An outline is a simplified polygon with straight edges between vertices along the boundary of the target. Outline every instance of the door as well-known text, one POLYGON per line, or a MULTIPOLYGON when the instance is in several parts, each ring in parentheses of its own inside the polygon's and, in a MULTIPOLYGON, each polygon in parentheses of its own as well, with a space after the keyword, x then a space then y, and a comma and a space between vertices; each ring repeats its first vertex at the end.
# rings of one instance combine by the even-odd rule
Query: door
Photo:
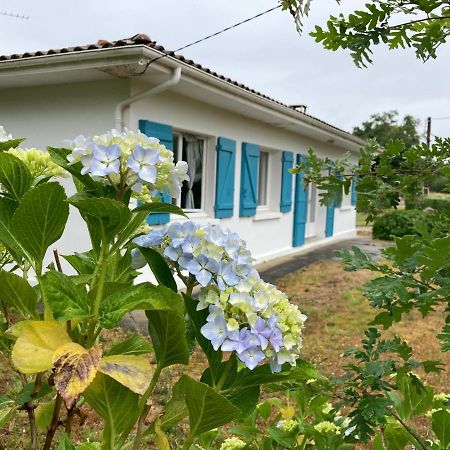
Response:
MULTIPOLYGON (((301 173, 295 175, 295 190, 294 213, 293 240, 293 247, 302 246, 305 242, 306 228, 308 204, 308 187, 305 187, 303 183, 303 174, 301 173)), ((297 154, 297 165, 302 161, 303 155, 297 154)))

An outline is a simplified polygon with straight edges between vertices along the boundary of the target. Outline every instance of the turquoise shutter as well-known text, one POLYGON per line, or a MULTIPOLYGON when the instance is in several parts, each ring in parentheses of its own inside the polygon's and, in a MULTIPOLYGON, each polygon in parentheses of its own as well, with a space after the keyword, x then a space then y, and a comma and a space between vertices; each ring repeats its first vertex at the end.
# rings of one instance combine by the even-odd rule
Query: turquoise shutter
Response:
POLYGON ((351 205, 356 206, 357 200, 357 192, 356 190, 357 180, 355 176, 352 180, 351 187, 351 205))
MULTIPOLYGON (((150 137, 154 137, 159 139, 161 144, 165 145, 166 149, 173 150, 173 131, 170 125, 163 124, 146 120, 139 120, 139 130, 143 133, 150 137)), ((147 223, 150 225, 157 225, 166 223, 170 221, 170 213, 152 213, 147 218, 147 223)), ((171 203, 171 197, 166 192, 162 192, 162 201, 166 203, 171 203)))
MULTIPOLYGON (((295 186, 296 184, 295 195, 294 220, 293 247, 302 246, 305 242, 308 202, 308 186, 303 185, 303 173, 297 173, 295 179, 295 186)), ((303 155, 297 154, 297 164, 301 163, 304 157, 303 155)))
POLYGON ((260 151, 258 144, 242 143, 241 179, 240 194, 240 216, 242 217, 255 216, 258 200, 258 180, 259 158, 260 151))
POLYGON ((216 218, 227 218, 233 216, 234 198, 235 163, 236 145, 236 141, 222 137, 219 137, 217 142, 216 151, 217 158, 216 181, 216 197, 214 209, 216 218))
POLYGON ((282 181, 281 190, 280 211, 284 213, 291 211, 292 203, 292 175, 289 171, 293 166, 293 153, 288 151, 282 151, 282 181))

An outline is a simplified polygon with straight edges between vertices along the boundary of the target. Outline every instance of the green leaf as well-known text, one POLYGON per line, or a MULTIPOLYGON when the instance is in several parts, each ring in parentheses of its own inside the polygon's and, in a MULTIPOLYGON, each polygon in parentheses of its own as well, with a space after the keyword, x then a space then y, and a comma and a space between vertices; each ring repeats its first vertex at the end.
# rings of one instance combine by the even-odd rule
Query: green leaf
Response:
POLYGON ((153 350, 149 342, 143 338, 140 334, 135 333, 129 337, 125 340, 114 345, 110 349, 110 350, 104 353, 105 356, 118 355, 134 355, 136 356, 144 354, 152 353, 153 350))
POLYGON ((31 382, 26 385, 23 388, 17 396, 15 400, 17 405, 22 405, 32 400, 37 400, 53 392, 52 388, 46 383, 43 383, 38 391, 34 393, 35 386, 35 382, 31 382))
POLYGON ((174 426, 182 420, 188 415, 188 410, 185 402, 184 395, 184 385, 181 378, 175 384, 172 389, 172 395, 170 399, 164 407, 162 416, 160 419, 160 428, 166 430, 174 426))
POLYGON ((79 210, 83 218, 91 228, 95 229, 100 232, 100 236, 109 242, 127 225, 131 217, 131 213, 127 206, 120 202, 109 198, 77 198, 73 197, 68 201, 79 210))
POLYGON ((89 308, 87 302, 87 296, 83 294, 82 290, 74 284, 70 277, 59 272, 55 271, 48 271, 40 280, 40 286, 53 315, 56 320, 69 320, 75 318, 83 318, 89 316, 89 308))
POLYGON ((0 142, 0 152, 6 151, 12 148, 15 148, 19 146, 21 142, 25 141, 25 139, 23 138, 17 138, 19 139, 14 139, 2 142, 0 142))
POLYGON ((133 208, 133 213, 138 212, 147 211, 150 213, 168 213, 183 216, 187 218, 188 217, 183 210, 175 205, 169 203, 165 203, 161 202, 162 203, 147 203, 140 205, 134 209, 133 208))
POLYGON ((49 246, 60 238, 64 230, 68 218, 69 210, 64 190, 58 183, 47 183, 38 186, 27 192, 23 197, 12 219, 12 227, 15 236, 27 253, 32 256, 39 265, 41 263, 49 246))
MULTIPOLYGON (((183 364, 185 365, 189 363, 189 352, 186 337, 185 321, 184 316, 178 312, 170 311, 147 310, 146 315, 148 319, 148 330, 151 337, 158 365, 163 368, 175 364, 183 364)), ((181 301, 181 297, 178 297, 181 301)))
POLYGON ((232 404, 240 409, 242 417, 246 417, 250 415, 255 409, 257 407, 260 395, 260 386, 253 386, 253 387, 238 389, 233 390, 224 395, 232 404))
POLYGON ((76 448, 70 441, 67 435, 65 434, 64 434, 60 441, 58 448, 58 450, 76 450, 76 448))
POLYGON ((183 293, 183 295, 185 302, 186 310, 193 325, 195 336, 200 346, 204 352, 208 360, 211 373, 212 385, 215 385, 219 378, 219 374, 222 358, 222 352, 219 350, 215 351, 211 344, 211 342, 202 335, 200 329, 206 322, 206 318, 208 315, 208 310, 197 311, 196 308, 198 302, 183 293))
POLYGON ((125 314, 134 310, 144 310, 173 311, 182 314, 183 311, 180 296, 169 289, 162 286, 155 286, 150 283, 146 282, 120 290, 105 298, 102 303, 100 309, 100 324, 105 328, 113 328, 121 319, 125 314))
POLYGON ((0 270, 0 300, 20 313, 22 317, 26 319, 33 318, 37 318, 36 307, 38 299, 35 291, 29 283, 23 278, 18 276, 13 273, 0 270))
POLYGON ((55 404, 55 400, 52 400, 48 402, 39 403, 35 410, 36 425, 39 431, 46 431, 50 426, 54 408, 55 404))
POLYGON ((2 409, 0 412, 0 429, 7 423, 8 423, 16 412, 17 411, 17 407, 12 407, 10 408, 2 409))
POLYGON ((22 250, 19 243, 15 237, 13 231, 12 221, 14 213, 18 206, 17 202, 8 198, 0 197, 0 241, 14 253, 21 254, 22 250))
POLYGON ((180 380, 183 390, 185 400, 189 413, 190 434, 195 436, 228 423, 240 416, 241 413, 240 409, 234 406, 224 397, 205 384, 196 381, 186 375, 182 375, 180 380))
POLYGON ((450 412, 447 410, 439 410, 434 412, 432 416, 432 429, 436 436, 438 438, 443 449, 446 449, 450 447, 450 412))
POLYGON ((100 443, 96 442, 88 442, 76 446, 76 450, 100 450, 101 448, 101 447, 100 443))
POLYGON ((411 436, 404 428, 399 425, 395 424, 388 424, 385 428, 383 433, 385 438, 386 444, 388 449, 396 449, 400 450, 405 448, 409 444, 416 444, 415 440, 411 440, 411 436))
POLYGON ((159 284, 163 285, 171 289, 176 292, 178 291, 178 287, 174 278, 171 270, 168 265, 166 261, 160 253, 154 249, 150 248, 138 247, 140 251, 149 265, 159 284))
POLYGON ((104 420, 103 439, 105 448, 113 449, 117 440, 126 436, 121 436, 131 428, 135 419, 135 412, 138 407, 139 396, 132 391, 106 375, 97 372, 96 377, 83 394, 86 401, 104 420))
POLYGON ((23 162, 16 157, 9 153, 1 152, 0 155, 0 183, 7 192, 15 199, 19 201, 30 188, 33 180, 33 178, 30 172, 23 162))
POLYGON ((269 436, 276 442, 282 446, 288 448, 292 448, 295 446, 297 433, 295 432, 288 433, 276 427, 269 427, 268 432, 269 436))

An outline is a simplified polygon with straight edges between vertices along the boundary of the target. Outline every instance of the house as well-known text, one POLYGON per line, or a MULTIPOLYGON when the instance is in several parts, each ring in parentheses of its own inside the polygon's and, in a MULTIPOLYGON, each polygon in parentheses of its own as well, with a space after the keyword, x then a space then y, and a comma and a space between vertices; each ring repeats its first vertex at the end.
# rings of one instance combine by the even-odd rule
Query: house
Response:
MULTIPOLYGON (((343 198, 341 205, 320 206, 315 185, 305 189, 300 175, 292 176, 289 170, 312 146, 321 157, 337 158, 350 151, 352 161, 357 162, 362 140, 334 126, 279 102, 183 57, 167 51, 141 33, 129 39, 112 42, 103 41, 90 45, 4 56, 0 56, 0 123, 16 137, 27 137, 26 147, 62 146, 62 140, 82 134, 87 135, 100 134, 111 128, 129 127, 158 138, 175 153, 175 158, 188 161, 191 181, 185 183, 179 204, 193 220, 216 222, 239 233, 247 242, 255 257, 260 261, 319 245, 327 241, 355 235, 355 192, 343 198)), ((68 232, 59 244, 61 252, 86 250, 89 242, 76 212, 72 211, 68 232)), ((155 225, 182 218, 162 214, 151 218, 150 222, 155 225)))

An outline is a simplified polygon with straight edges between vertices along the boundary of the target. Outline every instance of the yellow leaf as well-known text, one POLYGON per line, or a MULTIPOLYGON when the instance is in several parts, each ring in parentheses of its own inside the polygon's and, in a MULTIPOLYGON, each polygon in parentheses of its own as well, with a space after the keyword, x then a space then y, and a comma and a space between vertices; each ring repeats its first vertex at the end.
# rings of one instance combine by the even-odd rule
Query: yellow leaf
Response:
POLYGON ((285 408, 280 408, 280 411, 282 415, 283 419, 287 420, 291 420, 295 414, 295 409, 293 406, 289 405, 285 408))
POLYGON ((94 379, 100 363, 101 355, 101 348, 97 346, 87 350, 80 345, 72 342, 63 345, 56 350, 53 355, 53 359, 55 368, 55 386, 58 392, 64 400, 67 408, 70 408, 80 395, 89 385, 94 379))
POLYGON ((62 345, 72 341, 65 330, 65 324, 54 321, 28 321, 27 323, 16 328, 15 331, 18 337, 13 347, 12 354, 12 360, 13 364, 18 371, 27 374, 31 374, 41 372, 53 368, 53 354, 56 349, 62 345))
POLYGON ((156 438, 157 450, 171 450, 169 442, 167 437, 165 433, 161 430, 160 425, 160 421, 158 418, 155 423, 155 430, 156 438))
POLYGON ((113 355, 102 358, 99 369, 99 371, 111 377, 134 392, 142 395, 146 390, 149 384, 154 371, 154 370, 147 357, 142 356, 126 355, 113 355))

